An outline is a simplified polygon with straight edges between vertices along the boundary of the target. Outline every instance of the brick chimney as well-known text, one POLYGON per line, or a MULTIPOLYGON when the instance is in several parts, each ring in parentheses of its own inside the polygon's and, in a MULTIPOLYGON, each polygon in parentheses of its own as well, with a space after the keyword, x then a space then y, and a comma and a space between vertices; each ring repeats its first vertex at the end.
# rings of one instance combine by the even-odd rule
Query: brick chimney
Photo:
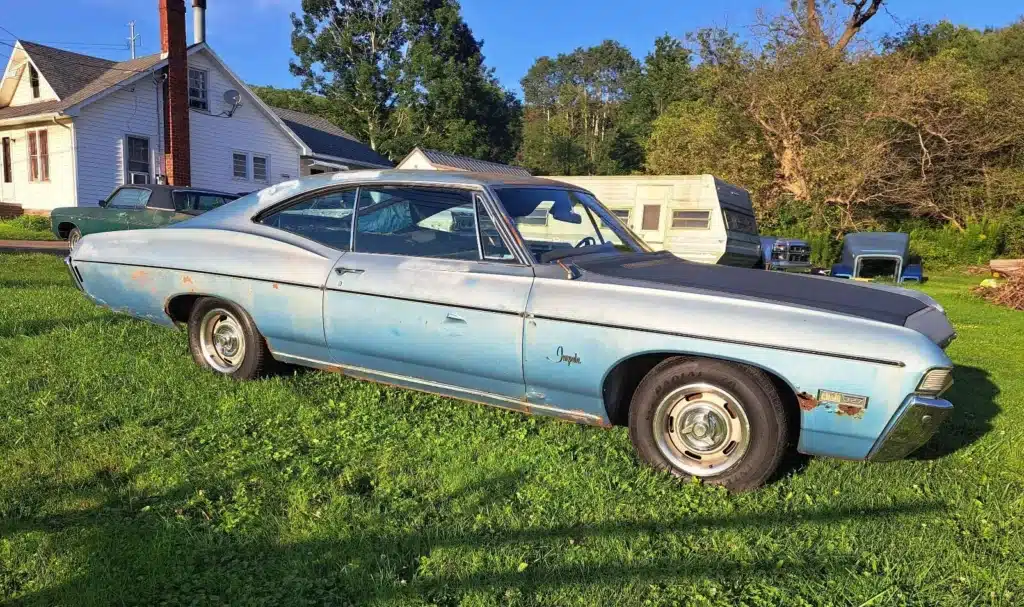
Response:
POLYGON ((191 186, 190 167, 190 147, 187 52, 186 47, 185 0, 159 0, 161 40, 161 51, 168 59, 164 115, 165 119, 165 163, 167 180, 170 185, 191 186))

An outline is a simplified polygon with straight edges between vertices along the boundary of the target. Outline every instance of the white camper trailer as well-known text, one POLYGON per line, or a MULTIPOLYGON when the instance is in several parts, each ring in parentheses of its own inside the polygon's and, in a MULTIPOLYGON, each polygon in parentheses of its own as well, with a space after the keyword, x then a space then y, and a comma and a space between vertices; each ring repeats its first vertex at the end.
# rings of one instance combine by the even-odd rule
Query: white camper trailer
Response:
POLYGON ((684 176, 558 176, 549 178, 578 186, 590 191, 607 207, 623 220, 655 250, 667 250, 687 260, 713 264, 753 267, 760 262, 760 241, 751 201, 747 191, 707 175, 684 176))

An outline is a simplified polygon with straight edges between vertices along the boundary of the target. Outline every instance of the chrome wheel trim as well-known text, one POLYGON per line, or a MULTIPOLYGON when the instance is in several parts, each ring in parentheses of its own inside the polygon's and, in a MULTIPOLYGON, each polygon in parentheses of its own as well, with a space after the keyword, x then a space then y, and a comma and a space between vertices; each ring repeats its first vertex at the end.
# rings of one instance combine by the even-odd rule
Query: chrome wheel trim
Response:
POLYGON ((214 370, 223 374, 232 374, 240 368, 245 357, 246 349, 245 337, 241 324, 234 314, 222 308, 215 308, 206 313, 199 324, 199 344, 204 361, 214 370))
POLYGON ((656 407, 653 420, 654 437, 660 453, 676 468, 688 475, 703 477, 721 474, 740 461, 748 448, 750 440, 750 430, 748 418, 740 400, 713 384, 697 383, 683 386, 666 395, 656 407))
POLYGON ((68 240, 68 246, 69 250, 74 248, 77 242, 81 240, 81 237, 80 233, 73 230, 69 235, 68 240))

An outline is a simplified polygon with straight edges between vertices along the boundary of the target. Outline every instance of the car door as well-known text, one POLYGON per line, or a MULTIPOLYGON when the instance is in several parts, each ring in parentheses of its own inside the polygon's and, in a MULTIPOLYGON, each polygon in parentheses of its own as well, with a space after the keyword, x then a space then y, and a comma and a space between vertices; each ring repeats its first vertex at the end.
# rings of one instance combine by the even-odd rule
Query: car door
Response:
POLYGON ((79 227, 83 235, 88 234, 129 229, 129 214, 144 208, 151 194, 148 189, 126 186, 114 191, 101 207, 91 211, 88 215, 82 218, 79 227))
POLYGON ((469 189, 392 186, 359 188, 352 251, 341 257, 325 288, 324 322, 328 348, 335 362, 376 379, 492 402, 495 395, 521 405, 525 394, 522 366, 523 316, 533 279, 532 267, 514 258, 496 230, 481 198, 469 189))

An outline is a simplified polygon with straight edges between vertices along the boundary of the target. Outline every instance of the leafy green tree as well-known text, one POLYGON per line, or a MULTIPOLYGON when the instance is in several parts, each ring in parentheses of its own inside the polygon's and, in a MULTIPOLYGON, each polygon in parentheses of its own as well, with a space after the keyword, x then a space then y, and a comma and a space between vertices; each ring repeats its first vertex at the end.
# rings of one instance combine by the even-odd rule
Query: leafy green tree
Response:
POLYGON ((521 82, 526 102, 524 139, 520 155, 521 161, 540 173, 616 174, 630 170, 622 158, 632 152, 621 137, 620 119, 623 105, 629 97, 628 87, 639 71, 639 64, 626 48, 614 41, 605 41, 600 45, 551 58, 543 56, 537 60, 521 82), (581 157, 569 157, 577 150, 583 153, 581 157))
POLYGON ((517 98, 498 84, 491 71, 485 67, 481 46, 461 17, 460 5, 454 0, 303 0, 301 16, 294 14, 292 43, 296 58, 291 64, 291 71, 302 78, 302 89, 322 95, 336 107, 339 125, 395 160, 418 144, 495 161, 508 161, 515 154, 521 130, 521 109, 517 98))

